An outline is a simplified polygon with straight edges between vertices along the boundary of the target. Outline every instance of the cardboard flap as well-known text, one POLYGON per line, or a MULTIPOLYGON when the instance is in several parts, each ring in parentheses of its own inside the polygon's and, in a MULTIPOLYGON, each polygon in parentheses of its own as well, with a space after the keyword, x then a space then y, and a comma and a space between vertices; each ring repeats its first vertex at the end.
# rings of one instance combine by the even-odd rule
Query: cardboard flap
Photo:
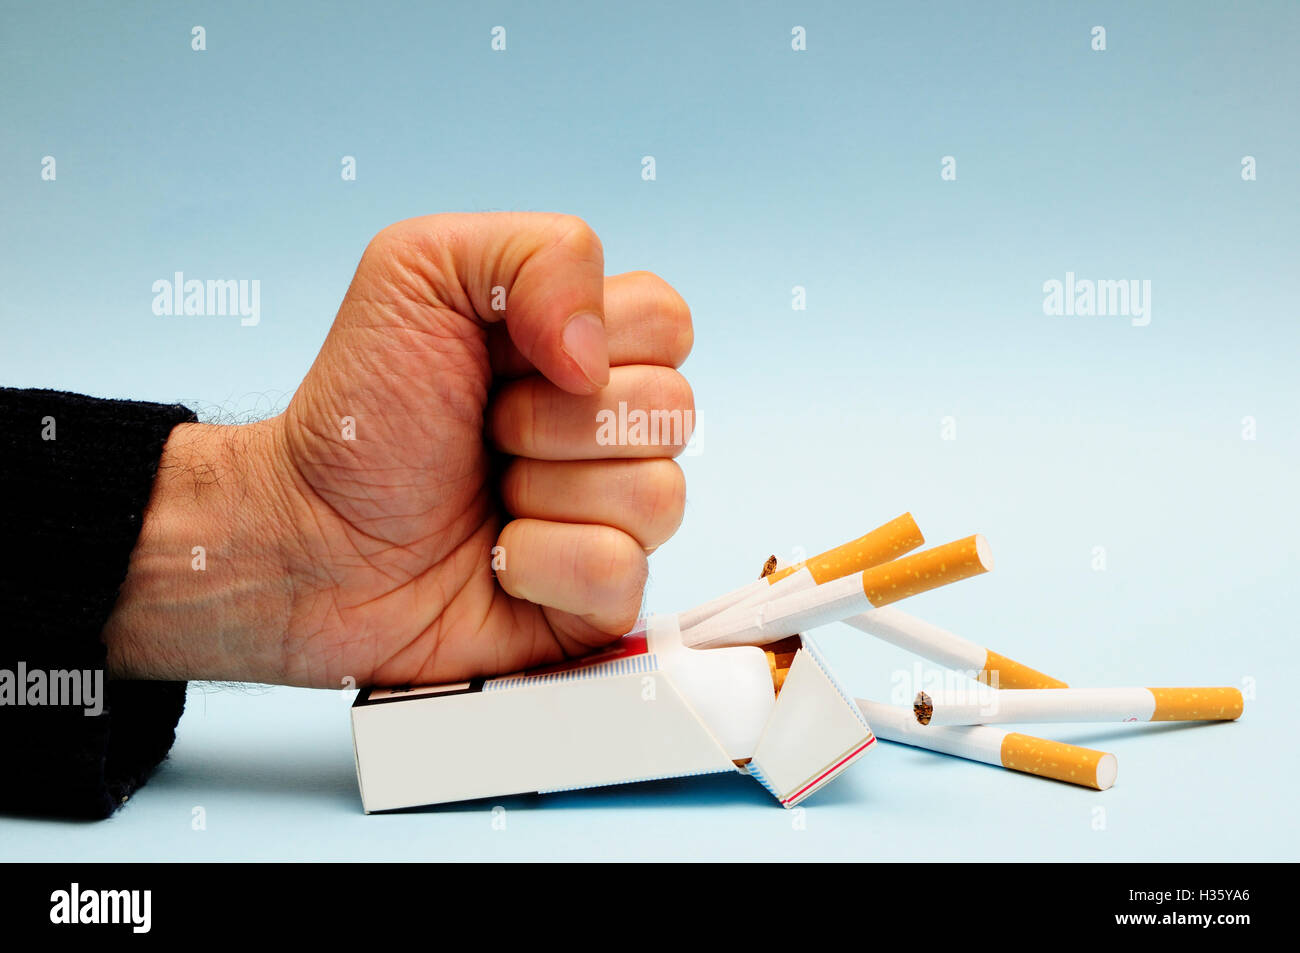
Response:
POLYGON ((792 807, 836 777, 874 745, 875 738, 857 707, 832 678, 806 637, 805 646, 798 651, 748 769, 785 807, 792 807))

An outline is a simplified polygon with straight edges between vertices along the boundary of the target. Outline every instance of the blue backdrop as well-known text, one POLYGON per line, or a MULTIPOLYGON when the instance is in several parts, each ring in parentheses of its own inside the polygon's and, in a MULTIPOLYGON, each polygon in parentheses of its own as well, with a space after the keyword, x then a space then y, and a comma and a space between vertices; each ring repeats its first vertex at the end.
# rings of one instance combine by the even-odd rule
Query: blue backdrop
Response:
MULTIPOLYGON (((856 858, 1297 859, 1290 691, 1296 686, 1298 276, 1300 8, 1291 3, 893 4, 202 3, 6 5, 0 19, 0 281, 0 383, 192 403, 211 419, 240 419, 281 409, 315 355, 367 239, 387 222, 443 210, 544 209, 583 215, 603 238, 610 272, 646 267, 667 277, 693 306, 697 347, 685 370, 696 391, 700 426, 683 529, 653 557, 647 610, 671 612, 753 577, 767 553, 817 552, 910 509, 933 542, 984 531, 999 560, 994 574, 913 600, 909 610, 1078 685, 1240 684, 1250 700, 1240 723, 1204 726, 1067 726, 1041 732, 1116 752, 1119 783, 1101 794, 885 743, 793 817, 739 775, 504 800, 506 829, 493 829, 490 803, 379 817, 362 816, 352 768, 346 699, 335 692, 194 687, 171 760, 117 817, 98 826, 0 818, 0 857, 17 858, 851 857, 856 858), (155 316, 152 284, 175 274, 260 280, 260 318, 155 316), (1047 314, 1045 284, 1136 280, 1142 305, 1118 314, 1047 314), (506 50, 492 50, 493 27, 505 27, 506 50)), ((817 634, 845 682, 880 701, 911 694, 914 658, 838 624, 817 634)))

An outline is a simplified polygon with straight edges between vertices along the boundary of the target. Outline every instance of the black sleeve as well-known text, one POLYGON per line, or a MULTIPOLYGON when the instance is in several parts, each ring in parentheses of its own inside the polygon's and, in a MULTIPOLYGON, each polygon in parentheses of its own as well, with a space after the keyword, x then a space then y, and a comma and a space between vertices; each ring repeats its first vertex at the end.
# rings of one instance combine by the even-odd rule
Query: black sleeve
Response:
POLYGON ((126 575, 164 444, 174 425, 195 419, 184 406, 98 399, 55 391, 0 388, 0 537, 6 567, 0 579, 0 810, 89 818, 106 818, 142 783, 170 749, 185 700, 185 682, 108 681, 105 671, 106 649, 100 637, 126 575))

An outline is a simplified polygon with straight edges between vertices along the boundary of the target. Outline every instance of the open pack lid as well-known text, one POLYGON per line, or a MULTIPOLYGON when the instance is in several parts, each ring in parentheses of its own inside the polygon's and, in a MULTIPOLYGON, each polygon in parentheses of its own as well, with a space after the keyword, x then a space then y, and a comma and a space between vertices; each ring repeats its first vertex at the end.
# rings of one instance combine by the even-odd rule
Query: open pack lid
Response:
POLYGON ((715 649, 694 649, 683 646, 675 617, 652 617, 647 633, 668 677, 733 759, 750 759, 743 768, 784 805, 791 808, 833 780, 870 749, 876 739, 852 697, 840 686, 814 642, 805 634, 778 698, 763 695, 771 683, 763 650, 750 645, 715 649), (758 689, 749 684, 756 680, 764 683, 758 689))
POLYGON ((792 807, 832 781, 872 747, 876 739, 854 701, 836 681, 811 640, 802 635, 803 646, 796 655, 772 714, 768 720, 748 769, 786 808, 792 807))

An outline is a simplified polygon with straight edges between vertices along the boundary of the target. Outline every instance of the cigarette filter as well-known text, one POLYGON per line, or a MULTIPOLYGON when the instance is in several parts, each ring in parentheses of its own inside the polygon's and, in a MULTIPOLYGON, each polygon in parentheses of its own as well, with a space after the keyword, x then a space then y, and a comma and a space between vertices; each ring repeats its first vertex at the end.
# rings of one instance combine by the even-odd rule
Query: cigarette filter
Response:
POLYGON ((767 583, 774 584, 806 569, 814 584, 820 584, 873 567, 897 558, 923 545, 924 538, 910 513, 905 513, 863 536, 798 564, 776 570, 764 578, 767 583))
POLYGON ((682 632, 732 607, 765 600, 777 584, 784 583, 783 593, 793 592, 876 566, 916 549, 924 543, 923 537, 910 513, 906 513, 858 538, 797 564, 768 573, 758 580, 679 614, 678 623, 682 632), (786 583, 791 577, 799 581, 794 584, 786 583))
POLYGON ((1067 684, 891 606, 887 606, 862 613, 845 620, 847 624, 912 652, 929 660, 959 671, 975 671, 979 681, 1001 688, 1027 689, 1066 688, 1067 684))
POLYGON ((992 565, 991 552, 983 536, 975 535, 890 562, 755 606, 735 606, 684 633, 683 640, 697 649, 744 644, 764 644, 935 588, 988 571, 992 565))
POLYGON ((1200 688, 1078 688, 994 691, 987 689, 930 695, 918 692, 913 708, 916 720, 922 725, 972 725, 990 723, 1205 721, 1235 720, 1242 714, 1244 703, 1241 691, 1233 687, 1204 687, 1200 688))
POLYGON ((1117 774, 1117 761, 1114 754, 985 726, 945 727, 920 727, 911 711, 862 699, 855 699, 876 736, 887 740, 1100 790, 1105 790, 1112 786, 1117 774))

